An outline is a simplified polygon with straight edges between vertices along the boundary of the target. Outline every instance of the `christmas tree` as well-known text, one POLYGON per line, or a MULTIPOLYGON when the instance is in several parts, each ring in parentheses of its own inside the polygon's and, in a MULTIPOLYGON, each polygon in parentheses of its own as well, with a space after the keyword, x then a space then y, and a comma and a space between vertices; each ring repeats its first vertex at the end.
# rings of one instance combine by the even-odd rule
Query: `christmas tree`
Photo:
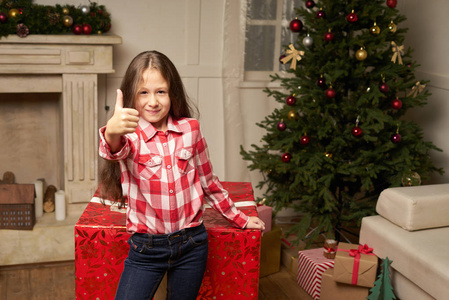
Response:
POLYGON ((297 34, 296 43, 285 46, 285 53, 279 59, 289 67, 287 74, 271 76, 273 81, 280 81, 281 90, 266 89, 266 93, 282 105, 256 125, 266 130, 260 145, 253 145, 251 150, 240 149, 243 158, 249 161, 250 170, 260 170, 265 178, 257 187, 263 188, 265 201, 277 210, 289 206, 303 213, 301 220, 291 230, 297 234, 297 242, 307 236, 309 244, 322 233, 329 237, 340 239, 339 233, 350 225, 359 226, 362 218, 375 213, 375 203, 381 191, 389 187, 418 184, 433 172, 443 173, 442 169, 435 167, 428 154, 433 150, 441 151, 433 143, 423 141, 422 129, 415 123, 406 119, 404 115, 409 108, 424 106, 430 93, 425 89, 427 81, 415 79, 414 73, 417 63, 412 58, 412 49, 403 45, 406 29, 399 24, 407 19, 396 8, 397 0, 350 0, 306 0, 303 7, 295 8, 297 18, 290 21, 290 29, 297 34))

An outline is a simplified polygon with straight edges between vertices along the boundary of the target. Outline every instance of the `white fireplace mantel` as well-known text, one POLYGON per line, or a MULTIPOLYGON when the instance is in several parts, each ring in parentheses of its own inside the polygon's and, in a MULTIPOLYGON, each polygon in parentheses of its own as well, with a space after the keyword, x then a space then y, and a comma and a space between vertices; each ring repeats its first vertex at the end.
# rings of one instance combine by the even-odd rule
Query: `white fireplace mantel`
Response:
POLYGON ((21 38, 13 35, 0 39, 0 93, 61 93, 63 136, 64 158, 62 174, 64 187, 68 203, 86 202, 90 200, 98 184, 97 172, 98 160, 97 150, 98 96, 97 88, 98 74, 113 73, 113 45, 121 44, 122 40, 118 35, 100 35, 79 36, 73 35, 30 35, 25 38, 21 38))

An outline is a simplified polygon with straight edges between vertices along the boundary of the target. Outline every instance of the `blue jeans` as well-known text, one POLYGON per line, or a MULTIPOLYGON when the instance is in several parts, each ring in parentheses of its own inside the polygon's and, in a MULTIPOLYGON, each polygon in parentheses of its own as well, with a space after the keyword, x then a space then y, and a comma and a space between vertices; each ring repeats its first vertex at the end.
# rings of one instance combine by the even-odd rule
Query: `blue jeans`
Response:
POLYGON ((196 299, 199 290, 201 285, 206 266, 208 253, 208 244, 207 233, 203 224, 197 227, 184 229, 170 234, 155 235, 135 233, 128 241, 130 248, 129 254, 124 264, 124 269, 118 287, 115 299, 122 300, 127 300, 152 299, 164 275, 167 271, 167 299, 196 299))

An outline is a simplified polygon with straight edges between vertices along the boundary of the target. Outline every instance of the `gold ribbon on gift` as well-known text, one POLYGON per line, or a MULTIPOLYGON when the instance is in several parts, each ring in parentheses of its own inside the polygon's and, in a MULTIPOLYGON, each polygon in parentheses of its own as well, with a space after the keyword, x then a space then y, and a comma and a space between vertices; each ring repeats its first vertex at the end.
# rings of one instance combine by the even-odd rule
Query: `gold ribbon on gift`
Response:
POLYGON ((424 85, 420 84, 420 81, 417 81, 414 86, 413 86, 411 91, 407 95, 407 97, 413 96, 414 97, 418 96, 416 95, 422 92, 426 86, 427 85, 424 85))
POLYGON ((290 43, 289 48, 291 48, 286 50, 287 56, 285 57, 281 60, 283 64, 285 64, 289 61, 292 60, 290 68, 292 69, 296 69, 296 63, 302 59, 301 55, 304 55, 304 51, 298 51, 298 50, 294 48, 293 44, 291 44, 290 43))
POLYGON ((394 41, 391 42, 393 54, 391 61, 394 63, 396 63, 396 58, 398 61, 398 63, 402 65, 403 63, 402 59, 402 55, 404 55, 404 45, 398 47, 394 41))

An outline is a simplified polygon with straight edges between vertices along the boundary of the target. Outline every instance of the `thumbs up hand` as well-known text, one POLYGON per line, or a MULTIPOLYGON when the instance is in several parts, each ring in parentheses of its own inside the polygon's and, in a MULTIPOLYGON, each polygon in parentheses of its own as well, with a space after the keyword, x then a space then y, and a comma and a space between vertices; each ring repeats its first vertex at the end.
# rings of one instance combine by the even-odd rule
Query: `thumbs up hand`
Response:
POLYGON ((118 152, 120 145, 120 137, 128 133, 134 133, 138 125, 139 118, 139 114, 137 110, 130 108, 123 108, 123 95, 122 91, 118 88, 116 102, 113 116, 109 120, 106 125, 105 138, 110 147, 112 151, 117 150, 118 152))

